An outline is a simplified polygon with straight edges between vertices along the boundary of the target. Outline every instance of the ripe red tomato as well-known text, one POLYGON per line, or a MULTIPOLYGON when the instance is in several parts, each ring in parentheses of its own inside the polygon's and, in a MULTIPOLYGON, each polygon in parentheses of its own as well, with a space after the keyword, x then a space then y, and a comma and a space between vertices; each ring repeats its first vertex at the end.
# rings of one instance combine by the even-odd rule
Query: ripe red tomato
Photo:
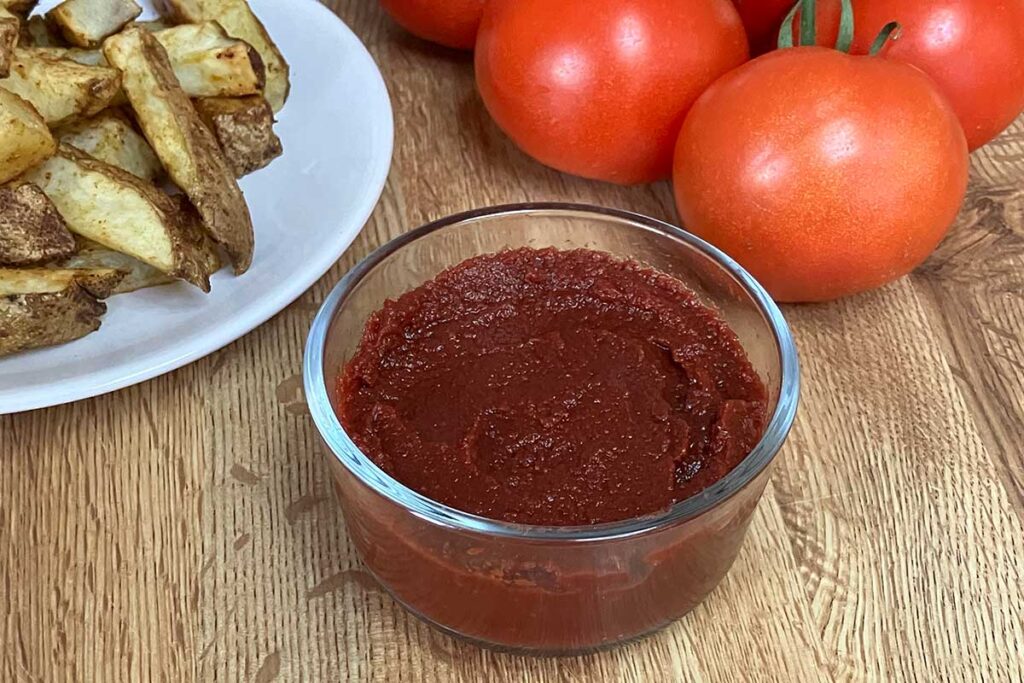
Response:
POLYGON ((474 46, 477 32, 485 0, 381 0, 381 5, 394 20, 404 28, 420 38, 453 48, 471 50, 474 46))
POLYGON ((968 158, 965 137, 950 106, 923 72, 905 64, 876 57, 854 56, 821 47, 800 47, 771 52, 723 76, 701 96, 686 119, 676 149, 674 177, 677 204, 684 225, 736 258, 780 301, 822 301, 878 287, 911 271, 936 247, 956 217, 967 186, 968 158))
POLYGON ((499 126, 529 155, 559 170, 586 177, 627 184, 646 182, 665 177, 671 172, 672 150, 685 114, 700 93, 719 76, 747 60, 748 51, 741 22, 729 0, 511 0, 487 4, 476 44, 476 78, 484 103, 499 126))
MULTIPOLYGON (((898 39, 891 41, 881 54, 887 58, 912 64, 928 74, 951 103, 963 127, 971 150, 981 147, 1007 128, 1024 110, 1024 0, 854 0, 855 36, 851 52, 866 55, 879 30, 890 21, 897 21, 903 26, 898 39)), ((840 0, 819 0, 817 19, 819 45, 833 45, 838 31, 840 0)))
POLYGON ((798 0, 733 0, 747 32, 751 54, 760 55, 775 48, 777 44, 778 33, 783 20, 798 0))

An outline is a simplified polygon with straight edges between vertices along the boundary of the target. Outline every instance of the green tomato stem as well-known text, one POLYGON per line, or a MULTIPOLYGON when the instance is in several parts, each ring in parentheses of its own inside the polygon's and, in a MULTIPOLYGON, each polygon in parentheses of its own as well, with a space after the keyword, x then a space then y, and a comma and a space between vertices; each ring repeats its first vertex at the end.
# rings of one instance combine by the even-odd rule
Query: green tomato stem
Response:
POLYGON ((893 21, 885 25, 880 32, 873 43, 869 51, 870 56, 877 56, 890 39, 897 40, 902 26, 897 22, 893 21))
POLYGON ((854 20, 853 9, 851 0, 842 0, 841 16, 838 34, 835 49, 849 54, 852 45, 854 34, 854 20))
POLYGON ((784 49, 793 47, 793 31, 796 13, 801 7, 803 0, 798 0, 787 15, 782 24, 779 33, 777 44, 778 49, 784 49))
MULTIPOLYGON (((780 29, 777 44, 779 49, 794 47, 793 34, 796 13, 801 12, 799 45, 816 45, 816 10, 817 0, 798 0, 784 20, 780 29)), ((854 33, 854 18, 852 4, 852 0, 841 0, 841 18, 835 48, 840 51, 849 53, 852 44, 854 33)))
POLYGON ((817 0, 803 0, 802 5, 801 14, 800 45, 816 45, 816 12, 817 0))

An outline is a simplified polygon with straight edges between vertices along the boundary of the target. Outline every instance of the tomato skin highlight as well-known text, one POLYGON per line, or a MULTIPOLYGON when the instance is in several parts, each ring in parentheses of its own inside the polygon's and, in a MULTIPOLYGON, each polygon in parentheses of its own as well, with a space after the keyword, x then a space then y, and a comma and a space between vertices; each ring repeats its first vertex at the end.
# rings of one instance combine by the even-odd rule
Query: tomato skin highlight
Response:
MULTIPOLYGON (((970 151, 975 150, 998 136, 1024 111, 1024 0, 854 0, 855 37, 851 50, 852 54, 867 54, 878 32, 890 21, 898 21, 902 28, 897 39, 891 41, 880 54, 886 58, 911 64, 928 74, 951 103, 964 129, 970 151)), ((819 0, 816 20, 819 45, 832 46, 837 36, 841 4, 839 0, 819 0)))
POLYGON ((644 183, 667 177, 671 171, 673 147, 687 110, 706 87, 722 74, 748 60, 748 51, 743 27, 730 0, 637 0, 627 3, 616 0, 501 0, 487 4, 479 32, 475 58, 477 84, 486 107, 500 128, 527 154, 555 169, 580 176, 624 184, 644 183))
POLYGON ((420 38, 452 48, 466 50, 473 50, 485 0, 381 0, 382 7, 403 28, 420 38))
POLYGON ((826 301, 874 288, 908 274, 934 250, 955 219, 967 188, 968 158, 965 138, 951 107, 922 72, 911 66, 879 58, 852 56, 826 48, 800 47, 769 53, 721 77, 694 105, 682 128, 675 155, 674 186, 682 225, 734 256, 781 302, 826 301))

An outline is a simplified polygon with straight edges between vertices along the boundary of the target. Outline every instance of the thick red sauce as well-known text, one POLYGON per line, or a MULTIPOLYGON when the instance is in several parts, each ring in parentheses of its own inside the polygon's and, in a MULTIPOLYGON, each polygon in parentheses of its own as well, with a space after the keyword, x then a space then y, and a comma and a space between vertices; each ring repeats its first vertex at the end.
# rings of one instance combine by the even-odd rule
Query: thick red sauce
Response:
POLYGON ((488 518, 529 524, 574 525, 607 522, 658 512, 716 482, 740 462, 760 439, 766 418, 766 391, 732 330, 679 280, 645 267, 590 250, 519 249, 469 259, 386 305, 369 319, 360 347, 340 376, 340 420, 359 447, 392 477, 435 501, 488 518))

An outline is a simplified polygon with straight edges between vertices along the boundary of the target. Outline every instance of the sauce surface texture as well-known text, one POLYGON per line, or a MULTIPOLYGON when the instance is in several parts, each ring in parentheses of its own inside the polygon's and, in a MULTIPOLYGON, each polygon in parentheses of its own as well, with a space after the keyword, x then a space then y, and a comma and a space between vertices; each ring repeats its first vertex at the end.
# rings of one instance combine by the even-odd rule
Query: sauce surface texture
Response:
POLYGON ((759 441, 766 421, 767 392, 732 330, 679 280, 640 265, 591 250, 519 249, 471 258, 384 306, 369 319, 359 348, 339 377, 339 419, 359 448, 396 480, 435 501, 485 517, 517 523, 562 526, 610 522, 657 512, 704 489, 732 470, 759 441))

